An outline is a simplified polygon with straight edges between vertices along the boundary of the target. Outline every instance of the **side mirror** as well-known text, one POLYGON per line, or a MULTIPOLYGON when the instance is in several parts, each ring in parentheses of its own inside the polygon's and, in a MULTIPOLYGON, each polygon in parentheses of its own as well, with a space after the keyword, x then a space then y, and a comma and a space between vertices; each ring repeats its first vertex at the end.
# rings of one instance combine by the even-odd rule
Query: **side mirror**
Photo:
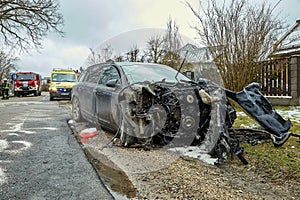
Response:
POLYGON ((119 79, 113 79, 111 80, 110 80, 106 82, 106 86, 109 87, 115 88, 117 84, 118 80, 119 79))
POLYGON ((47 79, 47 83, 49 84, 50 83, 50 79, 47 79))

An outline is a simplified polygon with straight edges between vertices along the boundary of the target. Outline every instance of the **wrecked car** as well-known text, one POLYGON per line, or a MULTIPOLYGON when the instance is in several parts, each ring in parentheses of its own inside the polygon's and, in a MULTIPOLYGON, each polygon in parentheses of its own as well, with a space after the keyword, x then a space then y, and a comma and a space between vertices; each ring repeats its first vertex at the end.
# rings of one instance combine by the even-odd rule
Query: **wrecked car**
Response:
POLYGON ((72 91, 72 116, 75 121, 86 120, 93 123, 100 124, 102 128, 107 129, 115 133, 113 139, 118 138, 123 146, 130 146, 136 144, 141 144, 145 147, 155 144, 167 147, 197 145, 207 152, 216 156, 220 163, 227 159, 228 154, 236 154, 244 164, 248 163, 243 157, 243 148, 239 146, 239 139, 231 136, 234 131, 232 126, 236 117, 236 113, 229 100, 233 100, 238 104, 264 128, 268 136, 273 142, 275 146, 281 146, 290 136, 289 130, 292 125, 290 121, 282 118, 274 109, 268 100, 260 93, 258 83, 253 83, 244 88, 242 92, 235 92, 225 89, 211 81, 206 79, 201 79, 197 81, 193 81, 171 67, 159 64, 149 63, 114 62, 92 65, 82 72, 72 91))

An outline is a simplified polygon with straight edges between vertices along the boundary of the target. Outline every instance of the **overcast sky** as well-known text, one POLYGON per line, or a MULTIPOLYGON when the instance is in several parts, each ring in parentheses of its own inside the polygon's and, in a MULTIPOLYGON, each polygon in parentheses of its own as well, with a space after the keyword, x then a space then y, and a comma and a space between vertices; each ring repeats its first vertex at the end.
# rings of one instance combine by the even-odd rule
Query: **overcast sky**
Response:
MULTIPOLYGON (((144 29, 139 37, 144 38, 149 31, 144 30, 150 30, 165 29, 169 16, 173 19, 179 27, 180 33, 188 37, 196 43, 200 43, 194 39, 198 36, 192 28, 191 28, 197 21, 187 6, 185 5, 184 0, 61 0, 61 12, 64 17, 65 24, 64 28, 65 36, 64 38, 59 37, 55 34, 50 34, 42 41, 43 47, 39 52, 34 50, 30 51, 30 55, 19 55, 20 60, 17 64, 19 71, 34 71, 42 74, 42 76, 49 76, 52 68, 69 68, 78 69, 86 60, 90 52, 89 48, 96 48, 104 44, 108 41, 117 40, 119 36, 128 33, 131 35, 136 30, 144 29)), ((292 26, 298 18, 300 19, 299 11, 300 7, 300 0, 282 0, 277 9, 281 16, 287 19, 288 23, 292 26)), ((198 0, 187 0, 194 6, 198 7, 198 0)), ((132 45, 139 43, 130 39, 123 42, 132 45)), ((260 0, 251 0, 254 2, 260 2, 260 0)), ((273 3, 279 0, 269 0, 273 3)), ((138 41, 137 35, 133 37, 138 41)), ((129 45, 128 50, 133 47, 129 45)))

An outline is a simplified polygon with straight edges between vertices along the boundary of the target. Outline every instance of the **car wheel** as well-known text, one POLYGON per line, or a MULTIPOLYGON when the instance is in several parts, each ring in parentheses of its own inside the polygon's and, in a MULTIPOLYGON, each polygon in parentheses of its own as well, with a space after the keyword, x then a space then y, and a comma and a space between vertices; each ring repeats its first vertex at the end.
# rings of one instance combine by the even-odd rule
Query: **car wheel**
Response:
POLYGON ((79 122, 77 121, 82 121, 82 117, 80 108, 80 104, 78 98, 74 97, 72 101, 72 117, 75 121, 79 122))
POLYGON ((125 133, 124 132, 120 138, 121 142, 123 146, 128 147, 133 144, 137 142, 137 138, 129 135, 125 133))

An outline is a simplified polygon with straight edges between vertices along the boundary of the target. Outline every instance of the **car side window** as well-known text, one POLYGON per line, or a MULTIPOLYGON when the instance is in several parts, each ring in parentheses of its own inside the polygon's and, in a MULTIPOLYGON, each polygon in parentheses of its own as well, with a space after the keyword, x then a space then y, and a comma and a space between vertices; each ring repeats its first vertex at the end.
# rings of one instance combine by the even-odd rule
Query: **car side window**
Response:
POLYGON ((101 70, 101 74, 100 75, 98 84, 102 85, 106 85, 106 83, 110 80, 114 80, 112 79, 119 80, 120 80, 120 77, 117 69, 113 66, 106 66, 101 70))
POLYGON ((83 81, 85 82, 94 83, 98 83, 99 75, 101 71, 101 67, 98 65, 96 66, 91 67, 87 70, 87 74, 84 78, 83 81))
POLYGON ((83 71, 80 75, 78 79, 79 82, 83 82, 85 77, 87 73, 86 69, 85 71, 83 71))

